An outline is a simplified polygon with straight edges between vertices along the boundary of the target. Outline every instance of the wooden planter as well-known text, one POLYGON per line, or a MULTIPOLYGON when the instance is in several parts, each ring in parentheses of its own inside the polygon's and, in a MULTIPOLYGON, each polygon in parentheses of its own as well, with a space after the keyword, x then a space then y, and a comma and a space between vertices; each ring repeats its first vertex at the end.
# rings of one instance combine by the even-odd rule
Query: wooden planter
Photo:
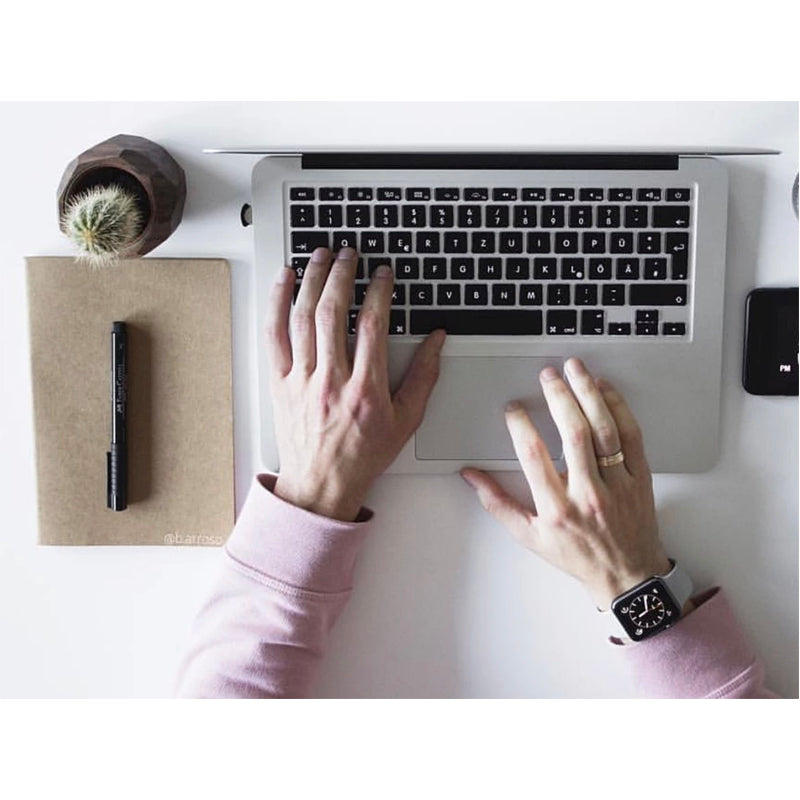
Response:
POLYGON ((133 194, 145 223, 140 235, 124 250, 119 253, 121 257, 144 255, 166 240, 180 223, 185 203, 186 183, 184 171, 163 147, 143 137, 121 134, 106 140, 83 152, 67 166, 58 188, 59 226, 71 197, 99 185, 104 186, 115 183, 133 194))

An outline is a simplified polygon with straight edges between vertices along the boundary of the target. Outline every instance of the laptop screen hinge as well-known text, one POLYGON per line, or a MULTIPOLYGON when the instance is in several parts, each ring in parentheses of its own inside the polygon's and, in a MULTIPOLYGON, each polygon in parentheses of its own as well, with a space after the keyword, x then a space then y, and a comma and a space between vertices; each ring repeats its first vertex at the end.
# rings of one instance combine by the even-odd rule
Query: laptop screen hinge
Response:
POLYGON ((324 152, 303 154, 301 164, 303 169, 387 169, 399 170, 442 169, 467 170, 474 169, 511 170, 515 169, 534 170, 678 170, 679 158, 678 154, 644 153, 497 153, 479 152, 475 153, 389 152, 384 153, 366 152, 324 152))

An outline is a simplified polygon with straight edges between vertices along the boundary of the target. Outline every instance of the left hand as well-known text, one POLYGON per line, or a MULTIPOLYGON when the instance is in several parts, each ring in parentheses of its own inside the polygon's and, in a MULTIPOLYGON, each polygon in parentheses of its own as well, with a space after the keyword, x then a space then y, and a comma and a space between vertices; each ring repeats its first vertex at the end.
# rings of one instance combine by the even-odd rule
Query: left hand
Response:
POLYGON ((353 291, 358 256, 352 248, 343 248, 331 266, 331 255, 327 248, 317 248, 309 261, 291 317, 291 340, 289 318, 295 279, 294 270, 285 267, 279 274, 271 298, 265 335, 272 369, 271 384, 280 469, 273 493, 291 503, 332 519, 355 521, 370 485, 391 463, 420 424, 439 371, 439 354, 446 336, 442 330, 432 332, 418 348, 399 389, 390 395, 387 360, 389 320, 393 287, 392 268, 378 269, 373 275, 358 317, 356 345, 352 362, 347 351, 347 314, 353 291))

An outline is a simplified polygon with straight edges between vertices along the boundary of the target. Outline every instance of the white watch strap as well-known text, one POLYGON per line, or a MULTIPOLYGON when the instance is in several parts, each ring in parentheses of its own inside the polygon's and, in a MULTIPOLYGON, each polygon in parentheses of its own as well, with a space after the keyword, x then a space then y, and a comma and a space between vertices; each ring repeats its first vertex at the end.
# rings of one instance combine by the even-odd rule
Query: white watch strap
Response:
MULTIPOLYGON (((665 583, 677 606, 680 610, 691 596, 693 589, 693 583, 688 574, 674 560, 670 559, 673 568, 665 575, 657 576, 665 583)), ((628 634, 611 609, 600 612, 604 626, 609 636, 613 636, 628 639, 628 634)))

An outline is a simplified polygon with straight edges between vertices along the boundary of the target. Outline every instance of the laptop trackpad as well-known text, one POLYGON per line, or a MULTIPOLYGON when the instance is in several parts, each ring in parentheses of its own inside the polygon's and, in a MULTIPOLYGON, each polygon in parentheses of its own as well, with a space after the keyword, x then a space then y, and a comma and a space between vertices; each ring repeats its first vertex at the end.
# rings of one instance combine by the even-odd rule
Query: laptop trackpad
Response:
POLYGON ((510 400, 519 400, 524 404, 554 459, 561 456, 560 437, 547 409, 538 378, 539 373, 547 364, 563 371, 563 358, 518 357, 446 356, 441 359, 440 375, 426 411, 424 420, 415 437, 415 458, 425 460, 517 460, 505 422, 504 407, 510 400))

